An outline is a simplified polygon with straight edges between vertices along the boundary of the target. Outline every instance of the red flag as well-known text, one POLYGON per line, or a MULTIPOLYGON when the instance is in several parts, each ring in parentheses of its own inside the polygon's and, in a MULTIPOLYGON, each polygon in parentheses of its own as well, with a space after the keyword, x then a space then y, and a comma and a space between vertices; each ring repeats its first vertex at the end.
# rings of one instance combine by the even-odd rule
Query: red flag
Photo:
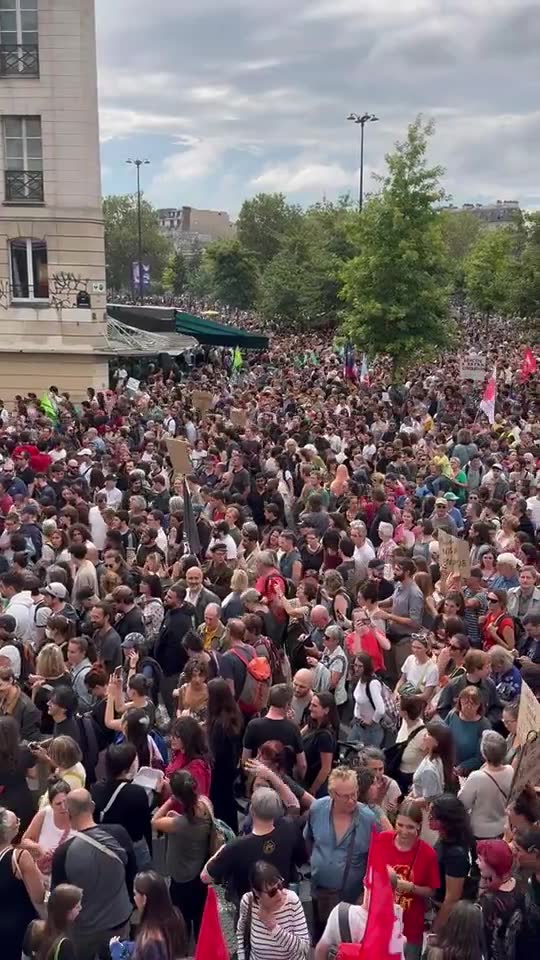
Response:
POLYGON ((372 833, 371 842, 366 873, 365 886, 369 893, 369 902, 366 928, 361 944, 360 959, 365 960, 396 960, 402 957, 405 943, 402 927, 402 921, 396 917, 393 892, 383 851, 380 846, 378 834, 372 833))
POLYGON ((221 928, 216 893, 213 888, 209 886, 198 939, 194 956, 194 960, 229 960, 229 952, 221 928))
POLYGON ((536 372, 537 366, 537 361, 530 347, 526 347, 525 350, 520 372, 523 379, 527 379, 532 374, 536 372))

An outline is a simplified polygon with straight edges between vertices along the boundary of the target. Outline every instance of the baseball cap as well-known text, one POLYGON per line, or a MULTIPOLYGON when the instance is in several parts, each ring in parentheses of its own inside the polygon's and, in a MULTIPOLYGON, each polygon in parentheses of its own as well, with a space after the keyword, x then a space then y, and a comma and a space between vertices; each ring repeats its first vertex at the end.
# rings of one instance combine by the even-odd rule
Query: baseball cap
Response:
POLYGON ((493 463, 492 466, 492 470, 502 470, 503 468, 501 464, 499 463, 493 463))
POLYGON ((437 506, 441 505, 446 506, 448 502, 444 497, 440 497, 436 499, 435 504, 437 506))
POLYGON ((53 582, 43 589, 43 593, 54 597, 58 599, 64 600, 68 597, 68 592, 64 584, 57 582, 53 582))
POLYGON ((224 542, 218 541, 208 548, 210 553, 221 552, 227 552, 227 546, 224 542))
POLYGON ((92 451, 88 448, 83 448, 77 452, 77 456, 92 456, 92 451))
POLYGON ((459 500, 458 496, 453 493, 453 492, 450 491, 444 494, 444 499, 447 501, 451 501, 453 502, 459 500))
POLYGON ((122 641, 121 646, 124 649, 138 649, 144 645, 145 641, 143 634, 137 632, 133 632, 126 635, 125 639, 122 641))

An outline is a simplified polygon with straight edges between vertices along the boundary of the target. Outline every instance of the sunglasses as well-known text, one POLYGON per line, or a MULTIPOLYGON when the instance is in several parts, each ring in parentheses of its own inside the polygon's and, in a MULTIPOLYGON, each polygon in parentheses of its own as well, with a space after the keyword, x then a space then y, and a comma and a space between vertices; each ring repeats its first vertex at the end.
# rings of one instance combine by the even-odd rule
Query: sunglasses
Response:
POLYGON ((488 598, 487 598, 489 603, 496 603, 498 602, 498 598, 496 597, 492 597, 488 596, 488 598))
POLYGON ((268 897, 272 899, 283 889, 284 881, 280 880, 274 887, 259 892, 252 890, 252 894, 255 901, 259 901, 262 893, 265 893, 268 897))
POLYGON ((449 644, 448 645, 449 649, 454 651, 461 652, 461 648, 459 645, 449 644))

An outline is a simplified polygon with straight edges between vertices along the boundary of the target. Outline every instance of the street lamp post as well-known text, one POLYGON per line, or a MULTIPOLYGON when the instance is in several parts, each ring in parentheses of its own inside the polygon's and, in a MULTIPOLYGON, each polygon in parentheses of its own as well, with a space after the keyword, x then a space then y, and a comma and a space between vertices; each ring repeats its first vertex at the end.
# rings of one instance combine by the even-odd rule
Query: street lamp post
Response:
POLYGON ((379 118, 372 114, 367 113, 367 112, 362 115, 352 112, 347 118, 348 120, 360 125, 361 127, 360 150, 359 194, 359 200, 358 202, 359 210, 361 213, 363 206, 363 177, 364 155, 364 127, 367 122, 376 122, 379 118))
POLYGON ((142 239, 142 214, 141 199, 140 176, 140 169, 142 165, 146 165, 151 162, 146 159, 138 159, 129 159, 125 162, 129 164, 135 165, 136 169, 137 189, 137 210, 138 232, 138 270, 139 292, 139 297, 142 305, 144 297, 144 282, 142 256, 143 252, 142 239))

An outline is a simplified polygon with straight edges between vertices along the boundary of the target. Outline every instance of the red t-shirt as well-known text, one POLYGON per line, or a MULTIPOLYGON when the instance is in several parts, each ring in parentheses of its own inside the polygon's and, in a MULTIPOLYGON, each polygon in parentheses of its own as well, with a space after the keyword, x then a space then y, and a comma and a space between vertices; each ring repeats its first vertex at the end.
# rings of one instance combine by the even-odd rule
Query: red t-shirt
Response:
POLYGON ((351 658, 356 654, 363 652, 369 655, 372 660, 375 672, 379 671, 383 672, 385 668, 383 653, 374 633, 369 630, 360 638, 353 632, 348 634, 346 638, 346 651, 351 658))
MULTIPOLYGON (((401 879, 412 882, 419 886, 427 887, 434 890, 438 889, 440 881, 437 857, 434 850, 426 842, 419 839, 413 848, 406 852, 397 849, 395 842, 395 832, 385 831, 379 836, 379 847, 384 853, 387 865, 392 867, 401 879)), ((404 933, 408 943, 417 945, 422 943, 423 938, 426 901, 419 896, 395 892, 395 901, 403 908, 404 924, 404 933)))
POLYGON ((512 628, 514 626, 512 617, 506 614, 501 616, 501 614, 496 615, 488 613, 482 627, 483 650, 486 651, 497 645, 497 642, 488 631, 489 625, 494 625, 500 638, 503 636, 503 631, 509 627, 512 628))

